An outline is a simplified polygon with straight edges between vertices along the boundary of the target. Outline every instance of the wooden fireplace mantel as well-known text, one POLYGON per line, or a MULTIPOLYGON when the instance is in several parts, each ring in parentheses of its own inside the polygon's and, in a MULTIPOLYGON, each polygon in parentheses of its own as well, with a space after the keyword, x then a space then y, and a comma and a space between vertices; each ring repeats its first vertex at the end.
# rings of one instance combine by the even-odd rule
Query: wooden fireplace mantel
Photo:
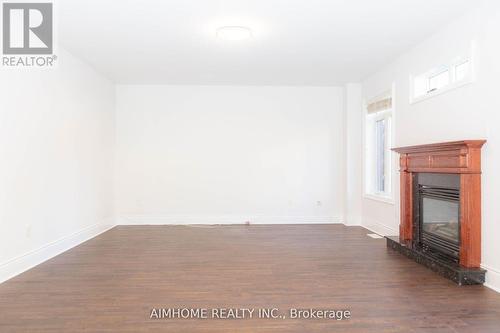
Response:
POLYGON ((460 234, 461 241, 460 248, 460 265, 471 268, 479 267, 481 260, 481 148, 487 140, 465 140, 459 141, 393 148, 400 154, 400 201, 401 207, 400 230, 400 241, 412 241, 413 233, 413 174, 422 172, 429 173, 439 173, 460 174, 460 220, 461 225, 460 234))

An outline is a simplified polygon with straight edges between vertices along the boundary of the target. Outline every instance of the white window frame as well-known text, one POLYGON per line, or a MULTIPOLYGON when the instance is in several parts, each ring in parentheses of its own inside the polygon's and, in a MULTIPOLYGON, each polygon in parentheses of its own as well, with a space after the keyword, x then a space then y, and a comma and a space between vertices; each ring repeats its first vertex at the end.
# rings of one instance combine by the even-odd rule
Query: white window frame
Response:
POLYGON ((471 83, 475 81, 474 50, 474 43, 471 42, 470 50, 464 55, 455 57, 447 63, 439 65, 428 71, 417 75, 410 75, 410 105, 442 94, 463 86, 471 83), (430 90, 429 83, 430 78, 444 71, 448 71, 449 78, 448 80, 448 84, 438 89, 430 90), (424 94, 417 96, 415 94, 415 82, 417 78, 426 80, 427 88, 424 94), (468 72, 466 76, 460 80, 457 80, 456 75, 456 68, 468 61, 469 67, 468 72))
POLYGON ((394 100, 393 98, 392 108, 372 114, 368 113, 365 106, 364 123, 364 148, 364 197, 367 198, 392 204, 394 204, 393 181, 393 154, 391 150, 393 144, 394 122, 393 112, 394 110, 394 100), (383 118, 387 120, 385 131, 384 179, 385 183, 383 192, 376 191, 377 166, 375 146, 375 123, 383 118))

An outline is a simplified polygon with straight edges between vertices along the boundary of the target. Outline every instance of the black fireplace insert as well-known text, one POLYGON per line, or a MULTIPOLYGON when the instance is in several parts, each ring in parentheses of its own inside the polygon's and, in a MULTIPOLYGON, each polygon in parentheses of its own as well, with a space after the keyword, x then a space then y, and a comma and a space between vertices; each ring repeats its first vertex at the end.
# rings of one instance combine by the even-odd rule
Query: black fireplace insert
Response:
POLYGON ((460 246, 460 175, 452 174, 422 173, 418 173, 414 175, 414 241, 426 251, 433 253, 446 259, 455 262, 459 262, 460 246))

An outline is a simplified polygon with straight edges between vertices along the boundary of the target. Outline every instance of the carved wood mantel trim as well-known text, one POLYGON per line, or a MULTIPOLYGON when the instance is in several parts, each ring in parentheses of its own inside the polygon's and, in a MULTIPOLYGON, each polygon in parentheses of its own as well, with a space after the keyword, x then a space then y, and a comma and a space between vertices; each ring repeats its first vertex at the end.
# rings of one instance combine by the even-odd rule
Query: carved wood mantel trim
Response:
POLYGON ((461 231, 460 264, 466 267, 475 268, 480 266, 481 258, 481 148, 487 140, 465 140, 395 148, 393 150, 400 154, 400 194, 401 198, 400 241, 411 241, 413 237, 413 174, 422 172, 431 173, 441 173, 460 174, 460 215, 461 231))

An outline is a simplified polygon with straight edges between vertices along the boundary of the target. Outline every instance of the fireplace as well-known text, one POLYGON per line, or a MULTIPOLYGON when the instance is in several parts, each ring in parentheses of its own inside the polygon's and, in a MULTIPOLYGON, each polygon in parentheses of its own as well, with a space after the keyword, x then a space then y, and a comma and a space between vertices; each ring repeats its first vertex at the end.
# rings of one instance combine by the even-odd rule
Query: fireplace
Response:
POLYGON ((486 271, 480 268, 481 258, 481 149, 486 140, 467 140, 397 148, 392 149, 400 154, 400 224, 399 237, 387 237, 387 245, 459 284, 483 284, 486 271))
POLYGON ((453 174, 416 173, 414 176, 415 180, 414 206, 416 211, 414 215, 415 221, 414 226, 415 241, 425 250, 444 257, 455 262, 459 263, 460 243, 460 176, 453 174))

